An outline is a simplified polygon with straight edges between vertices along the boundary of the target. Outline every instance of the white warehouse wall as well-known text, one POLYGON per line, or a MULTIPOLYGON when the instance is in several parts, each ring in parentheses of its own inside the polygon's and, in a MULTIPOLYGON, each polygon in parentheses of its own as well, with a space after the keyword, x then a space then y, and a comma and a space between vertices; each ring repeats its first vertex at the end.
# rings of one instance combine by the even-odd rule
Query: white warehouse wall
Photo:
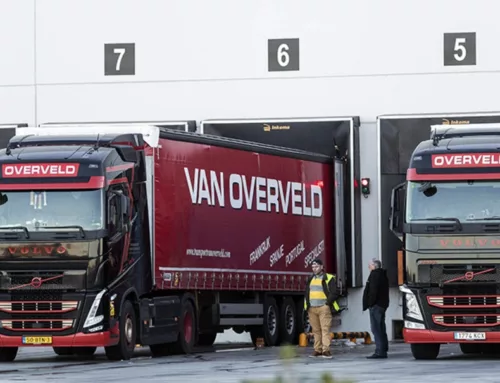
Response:
MULTIPOLYGON (((362 202, 363 281, 368 277, 367 262, 372 256, 378 256, 378 187, 376 117, 383 114, 474 112, 500 110, 495 92, 500 86, 500 53, 496 48, 500 27, 497 21, 498 1, 492 0, 407 0, 352 0, 348 2, 280 0, 269 1, 259 0, 72 0, 0 0, 0 45, 3 49, 0 64, 0 124, 26 122, 32 124, 69 121, 115 121, 290 117, 361 116, 361 175, 372 179, 372 194, 362 202), (443 33, 476 32, 476 64, 467 66, 443 66, 443 33), (299 38, 299 71, 268 72, 267 39, 299 38), (135 43, 135 75, 105 76, 104 43, 135 43)), ((368 331, 368 314, 361 312, 361 289, 352 290, 341 330, 368 331)), ((391 307, 388 313, 388 333, 392 337, 391 319, 401 317, 397 290, 391 293, 391 307)))

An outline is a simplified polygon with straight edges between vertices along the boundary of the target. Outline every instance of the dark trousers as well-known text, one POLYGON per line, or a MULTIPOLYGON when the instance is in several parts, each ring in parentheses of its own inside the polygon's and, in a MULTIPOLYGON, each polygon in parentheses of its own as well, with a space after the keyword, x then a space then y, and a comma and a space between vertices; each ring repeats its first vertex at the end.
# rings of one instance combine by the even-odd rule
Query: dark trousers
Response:
POLYGON ((370 313, 371 330, 375 338, 376 347, 375 354, 383 356, 387 355, 388 349, 388 341, 386 329, 385 320, 386 309, 376 305, 375 305, 369 309, 370 313))

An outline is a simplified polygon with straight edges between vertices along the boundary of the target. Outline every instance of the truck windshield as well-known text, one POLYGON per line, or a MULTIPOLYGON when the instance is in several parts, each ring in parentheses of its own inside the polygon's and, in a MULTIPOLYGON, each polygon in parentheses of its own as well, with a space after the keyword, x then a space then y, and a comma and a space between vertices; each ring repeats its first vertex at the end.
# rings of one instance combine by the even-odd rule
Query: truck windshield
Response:
POLYGON ((460 181, 448 182, 445 181, 441 182, 408 182, 406 214, 406 222, 436 218, 446 218, 444 219, 456 218, 461 222, 487 220, 500 220, 500 181, 460 181))
POLYGON ((0 227, 23 226, 32 231, 45 226, 50 227, 50 230, 57 230, 56 227, 79 225, 84 230, 100 230, 103 226, 103 197, 102 190, 63 191, 0 191, 0 227))

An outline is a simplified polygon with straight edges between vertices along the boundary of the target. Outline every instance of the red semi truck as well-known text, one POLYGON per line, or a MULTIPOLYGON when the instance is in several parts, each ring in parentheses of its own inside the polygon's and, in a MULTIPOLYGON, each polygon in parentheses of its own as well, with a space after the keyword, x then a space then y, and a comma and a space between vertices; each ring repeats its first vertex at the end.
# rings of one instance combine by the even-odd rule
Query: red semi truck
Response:
POLYGON ((323 258, 327 271, 335 273, 335 222, 334 199, 334 160, 330 157, 297 150, 151 126, 99 125, 20 128, 0 155, 0 354, 2 361, 14 361, 19 347, 49 346, 59 355, 90 355, 103 346, 110 360, 130 359, 137 343, 149 346, 153 355, 191 352, 196 345, 212 345, 219 332, 232 328, 237 332, 249 331, 254 341, 262 336, 268 346, 296 342, 307 321, 303 308, 303 293, 311 262, 316 257, 323 258))

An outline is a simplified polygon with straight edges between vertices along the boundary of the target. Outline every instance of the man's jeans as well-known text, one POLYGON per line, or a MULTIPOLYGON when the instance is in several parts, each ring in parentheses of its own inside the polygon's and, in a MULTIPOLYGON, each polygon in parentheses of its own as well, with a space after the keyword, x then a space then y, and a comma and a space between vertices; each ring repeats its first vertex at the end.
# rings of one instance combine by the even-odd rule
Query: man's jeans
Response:
POLYGON ((386 309, 376 305, 369 308, 370 314, 371 330, 375 338, 376 347, 375 354, 382 356, 386 356, 388 351, 388 340, 386 331, 385 318, 386 309))

